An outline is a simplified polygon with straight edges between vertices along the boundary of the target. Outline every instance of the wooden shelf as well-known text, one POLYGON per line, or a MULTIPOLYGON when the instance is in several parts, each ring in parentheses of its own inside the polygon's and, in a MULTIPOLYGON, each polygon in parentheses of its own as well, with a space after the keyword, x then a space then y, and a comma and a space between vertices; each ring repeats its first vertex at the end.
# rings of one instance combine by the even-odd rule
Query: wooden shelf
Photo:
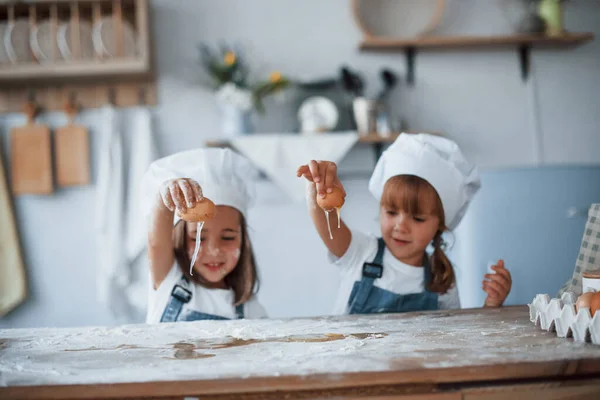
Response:
MULTIPOLYGON (((401 133, 392 133, 388 136, 381 136, 375 133, 372 133, 367 135, 359 136, 358 143, 361 144, 372 145, 376 159, 380 157, 385 145, 393 143, 401 133)), ((208 147, 231 148, 231 142, 227 140, 209 140, 205 142, 205 146, 208 147)), ((407 134, 428 133, 434 135, 441 135, 437 132, 424 132, 402 132, 407 134)), ((302 137, 299 133, 297 136, 302 137)), ((275 137, 277 134, 273 134, 275 137)))
POLYGON ((360 45, 360 49, 365 51, 374 50, 387 50, 413 48, 438 48, 451 47, 455 48, 466 47, 511 46, 520 46, 524 45, 535 46, 576 46, 595 39, 593 33, 567 33, 561 36, 518 35, 498 36, 434 36, 405 39, 377 38, 367 38, 360 45))
MULTIPOLYGON (((398 137, 401 133, 393 133, 388 136, 381 136, 377 134, 373 133, 359 137, 358 143, 367 144, 389 144, 394 142, 398 137)), ((209 140, 204 143, 208 147, 231 147, 230 141, 226 140, 209 140)), ((424 133, 422 132, 404 132, 409 134, 424 133)), ((440 133, 433 132, 428 132, 429 134, 438 135, 440 133)), ((299 134, 296 136, 301 137, 301 135, 299 134)), ((278 134, 273 134, 274 137, 278 134)))
POLYGON ((530 52, 532 47, 547 47, 560 48, 575 47, 594 39, 594 33, 565 33, 564 35, 558 36, 530 35, 486 36, 425 36, 408 39, 398 39, 378 37, 368 37, 360 43, 361 51, 394 51, 401 50, 405 52, 406 60, 407 81, 410 86, 414 83, 415 60, 418 49, 462 48, 495 47, 515 46, 518 50, 520 62, 521 74, 524 81, 528 78, 530 67, 530 52))
POLYGON ((363 136, 359 136, 358 143, 369 144, 382 144, 393 143, 401 133, 393 133, 388 136, 381 136, 375 133, 374 133, 363 136))
POLYGON ((135 59, 124 59, 102 62, 95 61, 67 62, 57 62, 50 64, 40 64, 36 63, 20 64, 12 66, 8 65, 0 68, 0 84, 10 86, 19 84, 26 80, 28 82, 33 81, 46 80, 57 81, 76 78, 97 78, 102 79, 110 77, 127 77, 132 76, 139 77, 149 73, 149 65, 145 60, 135 59))
MULTIPOLYGON (((71 98, 84 108, 97 107, 110 102, 116 106, 124 107, 141 104, 156 104, 156 80, 152 60, 150 38, 150 0, 32 0, 25 2, 0 3, 0 22, 9 26, 17 21, 28 20, 30 31, 42 23, 50 22, 53 51, 43 57, 34 52, 34 48, 29 49, 29 57, 0 65, 0 112, 12 112, 21 110, 24 102, 33 102, 42 109, 49 110, 63 109, 66 98, 71 98), (82 22, 95 28, 107 17, 115 24, 113 41, 115 49, 111 55, 97 48, 93 48, 93 57, 83 57, 82 44, 73 33, 67 39, 72 53, 68 60, 63 59, 56 37, 58 26, 64 23, 71 24, 74 33, 82 22), (135 39, 135 51, 124 52, 125 37, 123 28, 124 24, 132 28, 135 39)), ((21 37, 21 41, 30 39, 21 37)))

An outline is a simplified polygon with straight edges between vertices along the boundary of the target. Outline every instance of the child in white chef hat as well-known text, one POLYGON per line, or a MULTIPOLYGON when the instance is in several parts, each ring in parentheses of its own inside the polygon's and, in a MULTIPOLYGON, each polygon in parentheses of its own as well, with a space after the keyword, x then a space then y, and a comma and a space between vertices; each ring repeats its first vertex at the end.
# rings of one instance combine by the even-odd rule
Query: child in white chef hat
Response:
POLYGON ((263 318, 267 315, 255 296, 258 284, 257 269, 250 241, 246 221, 248 208, 251 202, 252 184, 257 172, 246 158, 228 149, 198 149, 178 153, 154 162, 149 168, 142 181, 143 211, 149 215, 149 227, 148 242, 151 279, 147 316, 147 323, 201 320, 221 320, 241 318, 263 318), (216 215, 205 222, 202 228, 200 249, 191 274, 190 267, 196 243, 197 224, 182 220, 175 214, 176 209, 182 212, 195 206, 204 196, 213 201, 217 209, 216 215))
MULTIPOLYGON (((350 230, 343 222, 338 229, 337 221, 330 221, 333 228, 333 240, 329 236, 326 216, 316 203, 317 196, 325 197, 335 185, 343 189, 334 163, 326 161, 313 161, 298 168, 298 176, 303 176, 310 182, 308 195, 310 212, 318 232, 329 251, 330 261, 341 267, 342 276, 334 313, 340 314, 386 313, 461 308, 453 268, 443 250, 442 232, 456 228, 462 218, 472 198, 480 186, 477 168, 468 163, 455 143, 445 138, 424 134, 402 134, 382 155, 369 182, 369 190, 380 203, 381 238, 350 230), (430 244, 434 248, 430 255, 425 251, 430 244)), ((485 306, 500 307, 511 289, 511 276, 501 259, 493 268, 495 274, 485 274, 483 288, 487 294, 485 306)))

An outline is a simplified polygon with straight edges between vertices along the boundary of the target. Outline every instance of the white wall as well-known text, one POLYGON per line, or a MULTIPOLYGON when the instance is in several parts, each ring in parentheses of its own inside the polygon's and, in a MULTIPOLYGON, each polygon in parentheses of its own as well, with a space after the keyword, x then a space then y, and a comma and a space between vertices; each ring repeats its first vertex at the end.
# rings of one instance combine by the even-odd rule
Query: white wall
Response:
MULTIPOLYGON (((437 130, 458 141, 469 157, 484 167, 510 167, 536 164, 530 95, 537 89, 543 153, 539 157, 549 163, 600 164, 600 112, 600 40, 575 49, 534 51, 532 58, 537 87, 522 83, 515 49, 424 51, 418 54, 415 87, 402 86, 394 96, 395 113, 406 119, 412 129, 437 130)), ((363 72, 372 83, 380 67, 387 66, 404 73, 404 54, 359 53, 357 49, 361 36, 355 27, 348 0, 225 0, 157 0, 152 2, 154 43, 159 77, 159 105, 156 109, 158 143, 162 155, 203 145, 206 139, 219 137, 219 118, 212 93, 198 85, 197 42, 239 41, 251 50, 250 59, 267 70, 277 69, 293 76, 319 77, 333 74, 343 62, 363 72)), ((19 197, 14 201, 27 267, 30 294, 27 302, 0 321, 0 328, 11 327, 86 325, 115 323, 109 313, 95 302, 93 218, 95 187, 62 190, 50 197, 19 197)), ((336 271, 324 263, 324 249, 313 231, 303 206, 290 204, 281 191, 265 181, 260 184, 261 204, 249 219, 264 281, 259 297, 273 317, 328 314, 334 299, 336 271)), ((451 0, 446 30, 455 33, 504 33, 508 28, 502 13, 484 9, 480 0, 451 0)), ((343 215, 352 227, 377 232, 377 207, 366 191, 367 179, 345 181, 349 195, 343 215)), ((566 25, 573 30, 600 32, 600 1, 579 1, 567 3, 566 25)), ((268 115, 258 121, 258 129, 265 132, 290 131, 295 125, 294 98, 282 104, 270 101, 268 115)), ((357 148, 344 163, 343 168, 369 170, 374 164, 369 148, 357 148)), ((98 138, 95 134, 100 122, 96 111, 86 111, 81 119, 92 129, 92 161, 96 162, 98 138)), ((4 154, 7 161, 8 128, 23 121, 18 115, 0 117, 4 154)), ((54 126, 61 123, 59 115, 50 115, 43 118, 54 126)), ((374 83, 369 91, 378 90, 374 83)))

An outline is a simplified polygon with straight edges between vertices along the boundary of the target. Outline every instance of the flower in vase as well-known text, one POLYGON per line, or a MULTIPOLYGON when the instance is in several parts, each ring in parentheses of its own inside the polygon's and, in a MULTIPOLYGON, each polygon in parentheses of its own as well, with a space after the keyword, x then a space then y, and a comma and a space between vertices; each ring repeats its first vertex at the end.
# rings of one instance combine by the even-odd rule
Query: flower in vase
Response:
POLYGON ((252 110, 253 106, 253 96, 251 91, 239 87, 232 83, 226 83, 219 88, 216 93, 217 101, 221 104, 231 106, 245 112, 252 110))
POLYGON ((291 81, 285 77, 278 71, 272 71, 266 80, 253 83, 249 80, 250 69, 240 51, 235 50, 226 46, 222 46, 216 51, 205 45, 200 45, 201 63, 211 79, 213 88, 217 91, 216 96, 218 101, 223 104, 234 105, 244 111, 250 111, 253 107, 260 113, 265 113, 264 99, 269 96, 280 93, 290 85, 291 81))
POLYGON ((231 66, 235 64, 237 58, 235 53, 231 51, 229 51, 225 54, 224 58, 224 62, 226 66, 231 66))
POLYGON ((283 79, 282 74, 278 71, 274 71, 270 74, 269 81, 272 83, 276 83, 280 82, 283 79))

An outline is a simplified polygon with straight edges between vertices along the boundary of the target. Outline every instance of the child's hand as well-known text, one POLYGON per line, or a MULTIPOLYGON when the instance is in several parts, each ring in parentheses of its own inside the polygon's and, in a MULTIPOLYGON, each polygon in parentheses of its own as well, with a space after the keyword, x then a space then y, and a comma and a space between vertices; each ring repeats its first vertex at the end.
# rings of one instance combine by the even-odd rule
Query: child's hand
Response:
POLYGON ((334 186, 336 186, 343 190, 345 195, 345 191, 337 174, 337 167, 335 163, 328 161, 319 161, 311 160, 309 164, 300 166, 297 171, 297 176, 306 178, 309 181, 315 183, 317 195, 321 196, 323 199, 327 193, 331 193, 334 186))
POLYGON ((186 178, 181 178, 165 181, 161 186, 160 191, 160 195, 162 202, 166 208, 173 212, 177 209, 182 212, 194 207, 197 203, 203 199, 202 189, 198 183, 192 179, 186 178))
POLYGON ((499 260, 497 264, 491 267, 495 272, 491 274, 484 274, 483 289, 488 295, 484 303, 485 307, 500 307, 510 292, 512 284, 512 280, 510 272, 504 267, 504 260, 499 260))

